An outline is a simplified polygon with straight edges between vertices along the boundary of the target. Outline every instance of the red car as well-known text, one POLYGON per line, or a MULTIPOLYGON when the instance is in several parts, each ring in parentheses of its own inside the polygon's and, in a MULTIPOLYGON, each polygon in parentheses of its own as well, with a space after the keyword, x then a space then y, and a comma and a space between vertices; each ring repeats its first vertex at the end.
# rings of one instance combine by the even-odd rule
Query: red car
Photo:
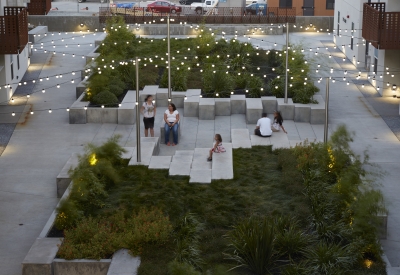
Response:
POLYGON ((178 6, 177 6, 173 3, 166 1, 156 1, 148 5, 146 10, 149 12, 152 11, 152 12, 169 13, 179 13, 182 11, 182 7, 178 6))

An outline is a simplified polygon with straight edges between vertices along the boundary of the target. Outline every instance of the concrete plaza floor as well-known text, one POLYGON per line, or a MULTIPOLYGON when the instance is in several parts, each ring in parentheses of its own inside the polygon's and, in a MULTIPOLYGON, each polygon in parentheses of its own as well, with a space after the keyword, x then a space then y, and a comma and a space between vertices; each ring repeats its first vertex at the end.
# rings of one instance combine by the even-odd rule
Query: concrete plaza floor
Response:
MULTIPOLYGON (((75 87, 79 82, 72 73, 84 67, 86 61, 79 56, 87 54, 95 47, 89 45, 97 38, 93 34, 84 36, 70 33, 61 35, 64 41, 58 35, 46 37, 34 46, 40 46, 41 41, 52 50, 51 40, 55 40, 57 55, 34 52, 31 58, 31 65, 23 81, 42 78, 29 88, 16 89, 16 105, 0 106, 0 141, 5 145, 0 160, 0 275, 21 275, 21 263, 29 249, 39 234, 58 201, 56 194, 56 177, 72 153, 81 153, 84 145, 90 142, 100 144, 114 134, 122 134, 121 145, 126 146, 136 146, 136 125, 99 124, 69 125, 67 108, 75 101, 75 87), (25 108, 33 110, 34 114, 22 115, 18 112, 25 108), (18 114, 14 117, 10 115, 14 111, 18 114), (30 98, 25 97, 27 93, 31 94, 30 98), (66 42, 70 47, 64 48, 66 42), (75 83, 71 83, 71 79, 75 79, 75 83), (66 53, 65 57, 60 52, 66 53)), ((356 132, 352 148, 358 154, 362 155, 365 149, 369 151, 370 162, 381 166, 387 173, 381 180, 380 188, 384 194, 389 211, 387 240, 382 240, 382 245, 392 267, 389 274, 400 274, 400 235, 396 233, 400 227, 400 201, 399 196, 400 160, 399 155, 400 143, 394 132, 400 123, 394 112, 399 103, 398 99, 379 97, 370 87, 362 90, 358 81, 355 85, 350 79, 350 85, 340 81, 330 84, 329 117, 329 131, 333 131, 339 124, 346 124, 350 130, 356 132), (390 117, 390 123, 386 123, 384 117, 390 117)), ((251 133, 255 125, 246 124, 244 115, 234 115, 223 117, 218 117, 212 122, 189 117, 182 118, 182 136, 178 146, 172 147, 161 145, 160 155, 173 155, 177 149, 189 149, 211 147, 214 134, 219 132, 226 143, 230 141, 230 130, 237 128, 248 128, 251 133)), ((323 46, 333 46, 331 36, 319 33, 292 33, 289 39, 294 43, 303 42, 304 48, 313 47, 321 47, 321 53, 331 53, 335 58, 330 59, 321 57, 313 63, 321 62, 326 68, 356 70, 348 61, 343 62, 341 53, 331 47, 327 51, 323 46)), ((323 125, 313 125, 285 120, 284 125, 288 132, 287 136, 291 146, 304 139, 321 141, 323 137, 323 125)), ((285 36, 254 36, 250 42, 262 48, 274 48, 273 44, 284 45, 285 36)), ((164 107, 160 107, 157 112, 155 132, 159 137, 164 107)), ((325 82, 316 83, 321 89, 320 93, 325 99, 325 82)), ((321 69, 320 77, 330 75, 321 69)), ((239 40, 249 41, 243 37, 239 40)), ((182 109, 178 109, 182 115, 182 109)), ((143 135, 143 123, 141 129, 143 135)))

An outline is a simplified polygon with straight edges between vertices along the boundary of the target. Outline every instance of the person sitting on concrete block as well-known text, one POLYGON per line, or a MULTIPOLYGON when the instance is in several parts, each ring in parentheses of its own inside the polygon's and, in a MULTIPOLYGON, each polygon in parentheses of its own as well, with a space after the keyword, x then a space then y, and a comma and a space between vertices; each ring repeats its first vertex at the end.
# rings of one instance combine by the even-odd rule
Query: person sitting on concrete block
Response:
POLYGON ((257 135, 261 137, 269 137, 272 135, 271 124, 271 120, 267 117, 267 113, 262 113, 262 118, 260 118, 257 122, 256 128, 254 131, 255 135, 257 135))

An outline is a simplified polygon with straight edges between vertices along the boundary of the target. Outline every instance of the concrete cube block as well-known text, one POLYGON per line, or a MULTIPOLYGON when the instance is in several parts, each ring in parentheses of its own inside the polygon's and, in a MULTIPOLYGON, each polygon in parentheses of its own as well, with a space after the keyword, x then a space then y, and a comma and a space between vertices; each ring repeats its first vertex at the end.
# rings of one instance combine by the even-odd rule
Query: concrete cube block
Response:
POLYGON ((246 98, 246 117, 247 121, 249 124, 253 124, 257 123, 258 119, 260 119, 262 116, 263 108, 262 103, 260 98, 246 98))
POLYGON ((168 89, 166 88, 158 88, 156 94, 156 99, 155 97, 156 102, 157 103, 155 103, 157 107, 167 107, 168 105, 168 89))
POLYGON ((214 98, 200 98, 199 105, 199 119, 202 120, 214 120, 215 118, 215 102, 214 98))
POLYGON ((245 114, 246 112, 246 99, 245 95, 231 95, 230 100, 231 98, 231 114, 245 114))
POLYGON ((132 90, 129 90, 126 94, 122 102, 121 101, 121 105, 118 109, 118 124, 131 125, 135 124, 136 120, 136 104, 135 106, 136 98, 136 91, 132 90))
POLYGON ((186 95, 186 92, 178 91, 172 91, 171 93, 172 99, 172 103, 174 103, 177 108, 184 108, 184 99, 186 95))
MULTIPOLYGON (((165 144, 165 127, 164 129, 165 122, 160 128, 160 140, 159 142, 163 144, 165 144)), ((173 141, 173 133, 174 132, 170 131, 169 141, 172 143, 173 141)), ((179 126, 178 129, 178 141, 179 143, 181 132, 181 126, 179 126)))
POLYGON ((58 175, 56 179, 57 191, 57 197, 60 198, 62 197, 65 191, 68 187, 71 181, 71 179, 69 175, 69 170, 75 168, 78 164, 79 160, 78 159, 78 154, 74 153, 68 160, 58 175))
POLYGON ((159 88, 157 85, 146 85, 142 91, 139 91, 139 105, 141 106, 145 100, 146 96, 148 95, 152 95, 155 100, 156 98, 157 92, 159 88))
POLYGON ((67 260, 61 259, 55 259, 53 262, 54 274, 61 275, 90 275, 88 274, 95 275, 107 275, 108 270, 110 266, 112 259, 100 259, 102 260, 88 259, 67 260))
POLYGON ((201 90, 199 89, 188 89, 186 93, 187 98, 184 102, 184 116, 187 117, 198 117, 199 115, 199 105, 201 90))
POLYGON ((231 105, 230 98, 215 98, 215 115, 218 116, 230 116, 231 114, 231 105))
POLYGON ((53 273, 52 263, 58 251, 58 246, 63 241, 58 238, 37 238, 32 246, 29 251, 22 263, 22 275, 52 275, 53 273))
POLYGON ((310 122, 310 104, 293 104, 295 105, 294 120, 296 122, 310 122))
POLYGON ((263 107, 263 112, 265 112, 268 114, 273 114, 276 109, 277 111, 277 100, 275 96, 264 96, 266 97, 261 97, 261 99, 263 107))
POLYGON ((44 34, 48 32, 48 27, 46 26, 38 26, 28 32, 28 41, 34 44, 41 40, 41 39, 45 37, 45 35, 44 34))
POLYGON ((284 98, 277 98, 277 110, 281 112, 282 118, 285 120, 293 120, 294 118, 294 104, 291 98, 288 98, 288 103, 284 103, 284 98))
POLYGON ((310 123, 313 124, 324 124, 325 122, 325 104, 324 100, 321 95, 314 95, 314 99, 318 101, 318 103, 316 104, 310 104, 310 123))

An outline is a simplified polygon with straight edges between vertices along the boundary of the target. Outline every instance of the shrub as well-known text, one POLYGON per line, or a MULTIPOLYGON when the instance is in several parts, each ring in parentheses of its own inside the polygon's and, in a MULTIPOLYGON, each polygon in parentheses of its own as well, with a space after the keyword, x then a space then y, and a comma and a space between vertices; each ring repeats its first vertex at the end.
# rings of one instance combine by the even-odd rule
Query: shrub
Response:
POLYGON ((108 88, 109 86, 109 91, 115 95, 117 97, 123 94, 124 90, 125 90, 126 86, 125 82, 123 81, 119 78, 112 78, 110 82, 109 83, 108 88))
POLYGON ((255 98, 259 98, 264 92, 262 91, 263 87, 263 81, 260 77, 256 76, 248 76, 247 82, 246 85, 246 89, 250 90, 249 91, 249 96, 255 98))
POLYGON ((61 201, 59 206, 56 210, 57 214, 55 221, 55 227, 59 230, 64 230, 64 229, 73 227, 83 216, 83 211, 79 210, 74 201, 73 201, 69 199, 65 199, 61 201))
POLYGON ((59 257, 67 259, 75 259, 80 258, 95 259, 108 258, 118 249, 126 247, 130 249, 133 254, 140 254, 142 250, 142 246, 147 243, 156 243, 161 244, 165 242, 171 231, 172 226, 167 216, 166 218, 159 209, 155 208, 149 210, 143 209, 138 213, 125 218, 122 210, 118 211, 114 214, 106 217, 94 218, 91 217, 83 219, 77 223, 76 227, 64 230, 65 239, 58 253, 59 257))
POLYGON ((103 105, 107 107, 113 107, 117 105, 119 101, 115 94, 112 93, 108 91, 103 91, 94 96, 93 97, 91 101, 94 104, 99 105, 97 106, 103 105))
MULTIPOLYGON (((182 68, 178 70, 171 70, 171 89, 175 91, 186 91, 187 89, 187 83, 188 71, 182 68)), ((162 76, 159 87, 163 88, 168 88, 168 69, 165 69, 162 76)))
POLYGON ((232 74, 226 74, 226 72, 221 70, 213 70, 213 68, 206 68, 203 73, 203 91, 208 94, 212 93, 217 97, 221 97, 228 96, 234 87, 234 80, 232 74))
POLYGON ((264 275, 271 271, 274 266, 274 262, 276 255, 274 248, 275 242, 275 230, 273 221, 265 217, 263 218, 258 218, 252 217, 247 220, 245 220, 240 223, 231 231, 227 234, 229 245, 232 250, 231 254, 227 254, 228 259, 235 261, 238 265, 233 268, 245 267, 253 272, 257 275, 264 275))

